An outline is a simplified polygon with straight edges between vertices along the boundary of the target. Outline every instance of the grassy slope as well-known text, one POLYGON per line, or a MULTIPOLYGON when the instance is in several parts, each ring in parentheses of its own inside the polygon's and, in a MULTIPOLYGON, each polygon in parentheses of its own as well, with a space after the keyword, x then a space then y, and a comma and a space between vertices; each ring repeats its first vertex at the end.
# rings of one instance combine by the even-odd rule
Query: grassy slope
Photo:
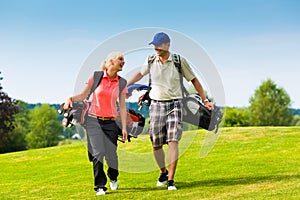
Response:
MULTIPOLYGON (((164 188, 155 187, 158 172, 152 157, 150 144, 147 136, 142 136, 130 143, 119 145, 119 154, 121 171, 119 179, 120 187, 118 191, 109 191, 105 197, 96 197, 93 188, 92 166, 87 159, 85 144, 81 142, 76 144, 0 155, 0 199, 94 199, 98 198, 113 199, 235 199, 300 199, 300 127, 263 127, 259 128, 251 127, 249 128, 224 128, 216 144, 212 150, 206 157, 200 158, 200 150, 205 137, 205 131, 193 132, 185 132, 185 136, 180 144, 182 155, 179 160, 176 178, 177 191, 168 191, 164 188)), ((212 139, 216 139, 215 135, 207 135, 212 139)))

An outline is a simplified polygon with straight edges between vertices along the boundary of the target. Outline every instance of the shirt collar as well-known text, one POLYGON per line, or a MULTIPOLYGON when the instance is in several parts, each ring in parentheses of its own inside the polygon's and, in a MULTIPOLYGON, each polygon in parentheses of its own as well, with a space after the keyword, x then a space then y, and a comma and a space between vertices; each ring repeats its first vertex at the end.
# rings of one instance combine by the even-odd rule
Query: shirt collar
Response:
MULTIPOLYGON (((109 79, 108 74, 107 76, 107 72, 108 71, 104 70, 103 78, 105 78, 109 79)), ((118 79, 118 75, 113 79, 110 81, 118 81, 119 77, 118 79)))
MULTIPOLYGON (((169 63, 169 61, 173 61, 172 58, 173 53, 172 55, 171 51, 167 60, 169 63)), ((157 56, 155 56, 155 61, 159 61, 159 57, 157 56)))

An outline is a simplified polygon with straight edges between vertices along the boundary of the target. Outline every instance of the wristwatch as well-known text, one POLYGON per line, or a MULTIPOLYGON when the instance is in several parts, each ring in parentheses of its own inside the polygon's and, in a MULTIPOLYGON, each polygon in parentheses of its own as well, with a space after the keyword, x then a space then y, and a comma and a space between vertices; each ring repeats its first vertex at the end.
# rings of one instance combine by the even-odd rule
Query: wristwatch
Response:
POLYGON ((203 103, 208 102, 210 101, 207 99, 206 98, 203 102, 203 103))

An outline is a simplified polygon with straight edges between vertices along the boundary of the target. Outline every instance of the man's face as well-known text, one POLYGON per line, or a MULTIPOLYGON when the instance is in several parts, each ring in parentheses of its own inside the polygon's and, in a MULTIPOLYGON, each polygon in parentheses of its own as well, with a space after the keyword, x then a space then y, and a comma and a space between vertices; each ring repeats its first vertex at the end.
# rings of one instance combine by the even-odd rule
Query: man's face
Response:
POLYGON ((154 45, 154 50, 155 50, 157 55, 160 56, 162 56, 169 52, 170 43, 164 43, 160 45, 154 45))

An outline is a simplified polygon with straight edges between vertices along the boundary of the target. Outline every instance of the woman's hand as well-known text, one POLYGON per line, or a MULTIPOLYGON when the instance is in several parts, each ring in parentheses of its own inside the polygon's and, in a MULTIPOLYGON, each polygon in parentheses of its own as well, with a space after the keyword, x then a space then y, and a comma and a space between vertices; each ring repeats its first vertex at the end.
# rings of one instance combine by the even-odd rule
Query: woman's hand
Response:
POLYGON ((122 141, 125 142, 128 138, 128 136, 126 128, 122 130, 122 141))
POLYGON ((71 106, 72 108, 72 97, 70 97, 65 101, 64 108, 66 110, 68 110, 71 106))

